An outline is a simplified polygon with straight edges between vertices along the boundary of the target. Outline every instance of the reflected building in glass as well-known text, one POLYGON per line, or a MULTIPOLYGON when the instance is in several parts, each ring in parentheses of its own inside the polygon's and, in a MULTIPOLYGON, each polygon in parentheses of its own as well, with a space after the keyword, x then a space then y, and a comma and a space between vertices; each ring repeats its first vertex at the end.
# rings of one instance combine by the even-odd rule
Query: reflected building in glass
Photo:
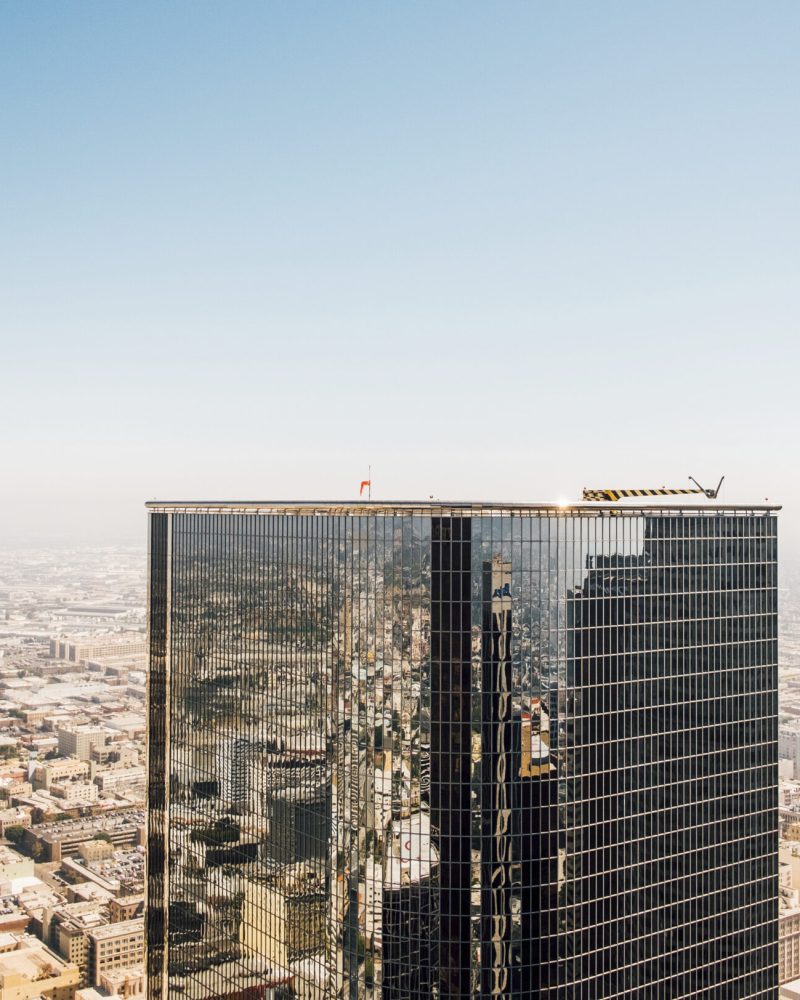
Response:
POLYGON ((600 1000, 615 998, 773 1000, 777 993, 777 716, 776 517, 774 508, 360 504, 233 504, 150 504, 150 732, 147 958, 150 998, 449 1000, 477 997, 600 1000))

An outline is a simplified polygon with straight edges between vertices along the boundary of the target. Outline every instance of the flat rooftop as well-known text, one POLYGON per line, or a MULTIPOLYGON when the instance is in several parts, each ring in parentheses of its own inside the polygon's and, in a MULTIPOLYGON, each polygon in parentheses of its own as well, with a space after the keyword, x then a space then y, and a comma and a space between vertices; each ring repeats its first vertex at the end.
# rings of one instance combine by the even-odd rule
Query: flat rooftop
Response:
POLYGON ((521 503, 486 501, 457 501, 423 500, 413 501, 255 500, 149 501, 144 506, 154 513, 235 514, 269 515, 273 514, 337 516, 383 516, 395 514, 414 514, 422 516, 474 515, 519 516, 620 515, 624 516, 659 515, 677 515, 698 516, 714 514, 763 514, 780 510, 782 506, 775 504, 733 504, 699 499, 691 502, 661 497, 650 500, 640 498, 610 502, 577 501, 521 503))
POLYGON ((74 971, 77 982, 77 967, 57 956, 36 939, 26 935, 3 934, 0 947, 13 947, 13 950, 3 951, 0 955, 0 978, 10 975, 19 975, 32 982, 40 983, 42 991, 48 991, 48 980, 60 977, 66 972, 74 971))
POLYGON ((89 932, 95 940, 101 940, 134 934, 144 931, 144 919, 141 917, 105 925, 89 932))

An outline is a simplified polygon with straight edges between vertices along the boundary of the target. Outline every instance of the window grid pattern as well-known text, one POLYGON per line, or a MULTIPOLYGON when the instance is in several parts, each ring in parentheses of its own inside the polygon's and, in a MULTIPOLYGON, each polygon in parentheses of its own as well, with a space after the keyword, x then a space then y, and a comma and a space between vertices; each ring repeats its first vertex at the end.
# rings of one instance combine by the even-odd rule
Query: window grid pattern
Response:
POLYGON ((169 773, 166 737, 169 719, 166 697, 167 676, 168 562, 169 514, 158 513, 150 515, 148 601, 149 609, 149 667, 148 700, 149 733, 148 748, 148 798, 147 881, 148 907, 147 934, 147 971, 151 995, 160 996, 165 982, 163 974, 165 959, 165 910, 168 881, 166 867, 166 838, 167 822, 165 792, 165 775, 169 773))
POLYGON ((148 959, 150 997, 388 998, 545 997, 551 1000, 716 997, 774 1000, 777 985, 777 745, 776 518, 768 512, 673 510, 593 516, 571 513, 385 510, 345 512, 151 514, 151 710, 148 959))

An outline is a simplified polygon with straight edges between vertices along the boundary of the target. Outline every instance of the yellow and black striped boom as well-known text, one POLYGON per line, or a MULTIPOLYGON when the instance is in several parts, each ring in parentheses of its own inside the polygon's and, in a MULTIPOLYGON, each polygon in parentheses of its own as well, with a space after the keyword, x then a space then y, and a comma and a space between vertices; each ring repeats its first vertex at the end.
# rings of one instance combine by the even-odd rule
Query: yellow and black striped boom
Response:
POLYGON ((583 497, 584 501, 615 502, 621 499, 630 498, 641 498, 667 496, 701 494, 710 499, 715 499, 719 493, 724 477, 720 479, 717 489, 708 489, 701 487, 693 477, 689 477, 691 482, 696 483, 694 488, 670 488, 628 489, 592 489, 584 488, 583 497))
POLYGON ((608 501, 615 502, 621 499, 633 497, 647 497, 698 494, 705 494, 703 489, 678 489, 656 488, 654 489, 583 489, 583 499, 587 501, 608 501))

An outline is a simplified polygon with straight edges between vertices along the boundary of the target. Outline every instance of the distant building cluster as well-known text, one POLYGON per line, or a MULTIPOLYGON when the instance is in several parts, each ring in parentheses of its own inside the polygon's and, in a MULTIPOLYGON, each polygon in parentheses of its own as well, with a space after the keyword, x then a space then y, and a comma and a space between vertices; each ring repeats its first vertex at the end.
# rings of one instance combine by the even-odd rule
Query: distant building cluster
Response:
POLYGON ((0 1000, 135 1000, 144 996, 145 717, 147 669, 142 561, 139 552, 108 548, 90 556, 39 553, 24 560, 0 557, 0 834, 5 843, 0 845, 0 1000))
POLYGON ((784 606, 785 629, 781 636, 781 664, 779 694, 780 725, 778 730, 779 810, 780 907, 779 912, 779 980, 781 984, 781 998, 800 999, 800 612, 800 605, 788 601, 784 606))

